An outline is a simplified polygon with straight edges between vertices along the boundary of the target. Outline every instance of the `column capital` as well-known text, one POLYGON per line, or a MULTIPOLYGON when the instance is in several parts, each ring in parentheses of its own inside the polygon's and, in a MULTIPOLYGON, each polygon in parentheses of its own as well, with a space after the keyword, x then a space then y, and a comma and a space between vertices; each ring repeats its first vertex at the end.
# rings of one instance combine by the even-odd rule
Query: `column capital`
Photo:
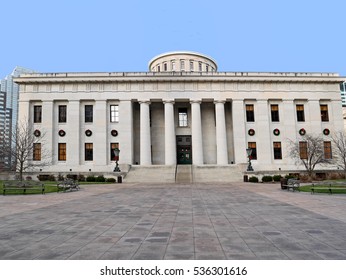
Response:
POLYGON ((202 102, 202 100, 190 100, 190 104, 201 104, 202 102))
POLYGON ((138 100, 138 103, 141 104, 146 104, 150 105, 151 104, 150 100, 138 100))
POLYGON ((226 100, 214 100, 214 104, 220 104, 218 103, 225 104, 226 100))
POLYGON ((173 100, 163 100, 163 103, 166 104, 175 104, 175 101, 173 100))

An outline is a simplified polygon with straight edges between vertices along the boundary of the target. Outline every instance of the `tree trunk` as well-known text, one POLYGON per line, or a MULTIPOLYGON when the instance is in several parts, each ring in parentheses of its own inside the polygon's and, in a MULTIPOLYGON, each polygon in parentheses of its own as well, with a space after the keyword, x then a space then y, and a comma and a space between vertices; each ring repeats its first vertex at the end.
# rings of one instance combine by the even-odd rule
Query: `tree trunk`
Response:
POLYGON ((22 161, 20 164, 19 177, 20 175, 20 181, 23 181, 23 167, 24 163, 22 161))

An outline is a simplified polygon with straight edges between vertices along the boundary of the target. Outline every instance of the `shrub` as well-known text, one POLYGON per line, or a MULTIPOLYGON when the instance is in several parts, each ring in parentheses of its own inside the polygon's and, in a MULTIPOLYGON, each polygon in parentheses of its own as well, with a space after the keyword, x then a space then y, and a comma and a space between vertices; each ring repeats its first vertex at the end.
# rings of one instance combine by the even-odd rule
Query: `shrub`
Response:
POLYGON ((49 175, 48 180, 51 181, 55 181, 56 180, 54 175, 49 175))
POLYGON ((96 177, 95 181, 98 182, 105 182, 106 180, 104 176, 103 175, 99 175, 101 176, 96 177))
POLYGON ((259 181, 257 177, 253 176, 252 175, 249 179, 249 182, 256 183, 260 182, 259 181))
POLYGON ((26 178, 24 179, 28 180, 32 180, 32 177, 30 176, 26 176, 26 178))
POLYGON ((39 181, 55 181, 55 176, 53 175, 38 175, 37 177, 39 181))
POLYGON ((80 181, 85 181, 85 176, 83 174, 79 174, 77 178, 79 182, 80 181))
POLYGON ((65 176, 69 179, 76 180, 77 180, 77 177, 79 177, 75 174, 69 174, 65 176))
POLYGON ((116 182, 115 178, 108 178, 107 177, 106 182, 115 183, 116 182))
POLYGON ((282 177, 281 175, 274 175, 273 177, 273 181, 276 182, 280 182, 280 181, 282 177))
POLYGON ((311 179, 307 174, 303 174, 299 176, 301 177, 299 178, 301 182, 307 182, 311 181, 311 179))
POLYGON ((273 177, 271 176, 263 176, 262 178, 262 182, 272 182, 273 181, 273 177))
POLYGON ((88 176, 86 179, 87 182, 95 182, 96 179, 95 176, 88 176))

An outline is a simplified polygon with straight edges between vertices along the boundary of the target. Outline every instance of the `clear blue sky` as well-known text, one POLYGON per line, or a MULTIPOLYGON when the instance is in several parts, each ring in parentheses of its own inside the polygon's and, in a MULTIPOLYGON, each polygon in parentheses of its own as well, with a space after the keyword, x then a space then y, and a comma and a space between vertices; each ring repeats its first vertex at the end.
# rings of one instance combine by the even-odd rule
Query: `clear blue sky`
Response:
POLYGON ((0 48, 0 78, 5 77, 17 65, 43 72, 89 72, 146 71, 149 60, 160 53, 178 50, 189 50, 203 53, 212 57, 217 61, 220 71, 249 71, 336 72, 346 77, 346 0, 319 1, 315 0, 215 0, 211 1, 203 0, 68 0, 17 0, 15 1, 2 1, 0 8, 1 43, 0 48))

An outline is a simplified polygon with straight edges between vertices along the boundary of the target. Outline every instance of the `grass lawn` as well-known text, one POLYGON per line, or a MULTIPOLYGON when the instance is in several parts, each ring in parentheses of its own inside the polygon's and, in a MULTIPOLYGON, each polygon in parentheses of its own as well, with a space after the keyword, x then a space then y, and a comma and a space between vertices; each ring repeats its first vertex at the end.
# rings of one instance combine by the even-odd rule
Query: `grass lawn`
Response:
MULTIPOLYGON (((45 193, 48 193, 57 192, 57 181, 41 181, 41 183, 43 183, 45 187, 45 193)), ((81 186, 85 186, 99 184, 113 184, 115 183, 103 182, 79 182, 80 187, 81 186)), ((13 190, 9 191, 6 191, 6 195, 19 194, 23 194, 23 190, 13 190)), ((33 190, 27 189, 26 192, 26 194, 40 194, 42 193, 38 190, 33 190)), ((0 194, 3 194, 3 181, 0 180, 0 194)))
MULTIPOLYGON (((328 191, 329 186, 331 186, 333 195, 334 194, 346 194, 346 185, 341 185, 333 184, 332 182, 329 184, 314 184, 314 192, 317 193, 325 193, 330 194, 329 189, 328 191), (325 189, 320 189, 320 188, 324 188, 325 189)), ((299 189, 300 191, 305 192, 311 192, 311 189, 312 185, 308 185, 304 186, 300 186, 299 189)))

